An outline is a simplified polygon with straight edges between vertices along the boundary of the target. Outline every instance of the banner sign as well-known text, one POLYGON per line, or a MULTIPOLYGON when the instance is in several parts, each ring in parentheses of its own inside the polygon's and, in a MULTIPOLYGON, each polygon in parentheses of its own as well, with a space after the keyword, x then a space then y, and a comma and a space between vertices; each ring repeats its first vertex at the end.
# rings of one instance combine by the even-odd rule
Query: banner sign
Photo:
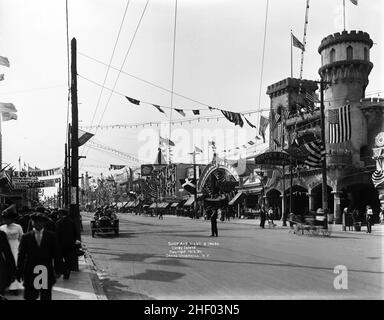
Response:
POLYGON ((15 189, 21 189, 38 188, 55 187, 55 184, 61 182, 61 178, 56 178, 58 179, 51 179, 36 181, 12 181, 13 184, 15 189))
POLYGON ((61 175, 62 171, 62 167, 58 167, 56 168, 46 170, 42 170, 24 171, 12 171, 12 177, 42 177, 56 175, 61 175))

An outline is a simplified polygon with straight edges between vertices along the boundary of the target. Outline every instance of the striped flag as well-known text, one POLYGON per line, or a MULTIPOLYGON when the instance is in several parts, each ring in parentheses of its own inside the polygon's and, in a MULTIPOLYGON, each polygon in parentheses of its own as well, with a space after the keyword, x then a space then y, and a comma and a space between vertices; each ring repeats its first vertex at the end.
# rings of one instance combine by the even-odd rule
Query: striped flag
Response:
POLYGON ((2 65, 6 67, 10 67, 10 64, 8 58, 1 56, 0 57, 0 65, 2 65))
POLYGON ((307 158, 303 162, 310 167, 317 168, 321 168, 322 160, 324 158, 325 154, 325 149, 323 144, 320 140, 316 140, 309 143, 304 144, 304 148, 307 150, 308 154, 307 158))
POLYGON ((221 111, 226 118, 231 122, 232 122, 236 125, 240 125, 238 126, 243 127, 244 123, 242 119, 240 114, 238 113, 227 111, 221 110, 221 111))
POLYGON ((337 109, 329 110, 328 113, 329 119, 328 117, 329 127, 329 143, 333 144, 336 143, 341 143, 347 141, 351 139, 351 124, 350 105, 346 105, 337 109))

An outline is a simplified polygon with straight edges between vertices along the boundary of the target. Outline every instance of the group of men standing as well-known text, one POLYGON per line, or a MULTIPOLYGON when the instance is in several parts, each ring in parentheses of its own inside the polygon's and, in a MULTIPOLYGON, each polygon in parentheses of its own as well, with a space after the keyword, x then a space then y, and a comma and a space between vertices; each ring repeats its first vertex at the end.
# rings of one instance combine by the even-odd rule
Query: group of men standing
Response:
POLYGON ((14 207, 2 212, 1 219, 3 224, 0 228, 0 296, 4 296, 6 288, 16 296, 22 282, 24 289, 24 300, 35 300, 39 298, 43 300, 52 300, 52 288, 57 279, 63 274, 63 279, 68 280, 71 272, 78 270, 77 262, 78 258, 77 249, 80 244, 80 236, 75 223, 70 217, 67 209, 58 210, 58 218, 55 222, 47 216, 43 207, 35 209, 34 213, 30 215, 27 226, 23 228, 17 223, 19 216, 14 207))

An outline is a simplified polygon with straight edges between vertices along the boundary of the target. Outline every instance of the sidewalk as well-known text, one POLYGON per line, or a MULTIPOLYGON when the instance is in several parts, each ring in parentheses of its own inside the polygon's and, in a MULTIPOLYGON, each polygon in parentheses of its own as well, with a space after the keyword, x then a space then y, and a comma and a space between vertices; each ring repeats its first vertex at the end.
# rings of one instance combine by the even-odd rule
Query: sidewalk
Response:
MULTIPOLYGON (((52 295, 52 300, 107 300, 101 288, 98 283, 97 275, 91 258, 87 251, 83 257, 79 257, 79 271, 77 272, 72 271, 69 280, 63 280, 63 276, 57 280, 53 288, 52 295)), ((5 295, 8 300, 23 300, 23 292, 21 291, 18 296, 15 296, 7 294, 5 295)))
MULTIPOLYGON (((236 218, 228 221, 222 221, 218 220, 218 224, 226 224, 230 223, 235 224, 242 224, 253 225, 259 227, 260 223, 260 219, 242 219, 236 218)), ((366 232, 366 227, 362 227, 362 231, 354 231, 351 227, 351 230, 348 229, 348 226, 346 231, 342 230, 343 226, 340 224, 329 224, 328 229, 332 232, 350 233, 365 234, 366 232)), ((284 229, 288 230, 290 229, 289 222, 287 222, 287 226, 283 226, 283 221, 279 220, 274 220, 275 228, 270 228, 267 221, 266 221, 265 225, 265 229, 284 229)), ((372 234, 384 235, 384 224, 376 224, 372 226, 372 234)), ((189 217, 170 215, 164 215, 164 218, 180 218, 193 220, 189 217)), ((192 219, 198 221, 205 221, 209 222, 209 220, 205 220, 202 218, 198 219, 192 219)))

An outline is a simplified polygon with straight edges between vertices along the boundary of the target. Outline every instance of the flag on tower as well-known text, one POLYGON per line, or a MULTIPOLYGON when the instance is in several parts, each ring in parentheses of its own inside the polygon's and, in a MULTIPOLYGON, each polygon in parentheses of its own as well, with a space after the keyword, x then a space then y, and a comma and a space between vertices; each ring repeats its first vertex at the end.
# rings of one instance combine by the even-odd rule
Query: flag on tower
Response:
POLYGON ((293 34, 294 33, 291 33, 292 37, 292 42, 293 46, 294 46, 302 50, 303 51, 305 51, 305 47, 304 46, 293 34))

